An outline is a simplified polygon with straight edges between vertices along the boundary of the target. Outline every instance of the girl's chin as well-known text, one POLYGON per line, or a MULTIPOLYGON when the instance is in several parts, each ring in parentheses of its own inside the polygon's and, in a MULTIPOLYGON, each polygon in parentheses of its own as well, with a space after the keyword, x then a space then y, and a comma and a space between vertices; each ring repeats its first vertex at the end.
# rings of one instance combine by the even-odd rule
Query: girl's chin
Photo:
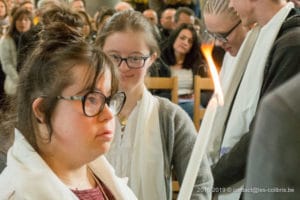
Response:
POLYGON ((108 142, 104 144, 101 145, 103 146, 99 146, 98 152, 98 156, 97 157, 105 154, 109 151, 111 144, 112 143, 108 142))

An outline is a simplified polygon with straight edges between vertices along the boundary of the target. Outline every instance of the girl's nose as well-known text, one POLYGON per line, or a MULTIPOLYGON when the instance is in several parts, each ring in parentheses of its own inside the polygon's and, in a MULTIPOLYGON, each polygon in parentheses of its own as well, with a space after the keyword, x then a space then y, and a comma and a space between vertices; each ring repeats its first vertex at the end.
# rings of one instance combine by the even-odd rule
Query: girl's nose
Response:
POLYGON ((98 115, 100 121, 108 121, 112 119, 113 119, 114 116, 112 112, 107 104, 106 103, 103 109, 101 113, 100 111, 99 117, 98 115))

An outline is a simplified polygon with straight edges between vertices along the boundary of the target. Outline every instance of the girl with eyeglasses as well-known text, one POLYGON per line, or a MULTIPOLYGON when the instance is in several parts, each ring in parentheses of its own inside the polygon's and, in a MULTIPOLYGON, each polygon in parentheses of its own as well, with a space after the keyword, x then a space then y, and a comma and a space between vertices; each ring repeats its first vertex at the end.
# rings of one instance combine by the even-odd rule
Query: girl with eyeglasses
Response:
POLYGON ((233 8, 229 8, 229 1, 227 0, 223 2, 216 0, 207 0, 204 7, 203 13, 206 29, 206 33, 213 39, 215 39, 215 45, 221 47, 232 56, 236 56, 241 45, 247 33, 250 29, 250 27, 246 27, 241 24, 241 21, 235 10, 233 8))
POLYGON ((86 199, 91 195, 98 199, 136 199, 135 195, 131 192, 126 183, 115 175, 114 170, 103 155, 107 152, 113 139, 115 126, 114 117, 122 108, 125 101, 125 93, 118 92, 118 81, 115 69, 109 59, 98 49, 87 43, 79 32, 63 23, 56 22, 46 27, 40 34, 40 40, 32 54, 28 59, 22 72, 18 86, 17 98, 15 105, 16 109, 15 140, 7 155, 7 165, 0 177, 0 199, 68 199, 86 199))
MULTIPOLYGON (((119 72, 119 89, 125 92, 127 99, 125 104, 120 113, 116 119, 116 134, 114 138, 110 149, 106 156, 115 169, 118 176, 129 178, 129 185, 139 199, 147 200, 158 199, 163 200, 172 199, 172 174, 175 173, 180 184, 182 182, 196 137, 196 131, 192 122, 189 117, 179 106, 172 103, 167 99, 153 96, 147 89, 144 83, 144 79, 149 69, 159 55, 159 47, 156 41, 151 24, 148 21, 141 13, 134 11, 126 11, 115 14, 106 24, 95 42, 112 60, 119 72)), ((201 164, 196 182, 194 186, 193 199, 210 199, 211 196, 210 189, 212 185, 211 173, 206 158, 201 164)))
MULTIPOLYGON (((239 89, 243 76, 247 71, 246 67, 253 48, 254 48, 259 31, 259 27, 254 27, 250 30, 251 26, 247 27, 242 25, 241 20, 236 11, 231 7, 229 7, 230 0, 226 0, 222 1, 218 0, 207 0, 203 8, 203 13, 207 36, 214 41, 215 45, 221 47, 226 51, 222 65, 220 75, 221 85, 225 101, 223 106, 219 106, 216 110, 213 104, 217 97, 213 96, 206 110, 211 115, 205 115, 201 123, 210 123, 212 126, 203 126, 202 132, 210 131, 211 138, 207 149, 209 161, 211 162, 212 170, 214 178, 214 188, 222 188, 224 183, 233 188, 234 192, 218 193, 214 193, 214 196, 219 199, 240 199, 243 183, 242 181, 234 185, 229 184, 233 179, 223 177, 225 176, 218 171, 237 165, 236 163, 240 163, 240 158, 233 161, 226 165, 219 165, 219 161, 224 161, 227 157, 223 157, 242 136, 243 132, 235 130, 228 131, 228 122, 232 117, 232 106, 245 100, 239 101, 234 97, 239 89)), ((248 117, 249 111, 248 106, 246 110, 239 109, 241 122, 236 124, 235 127, 240 127, 249 120, 248 117)), ((241 172, 236 172, 236 174, 241 174, 241 172)), ((247 97, 247 104, 249 100, 247 97)))

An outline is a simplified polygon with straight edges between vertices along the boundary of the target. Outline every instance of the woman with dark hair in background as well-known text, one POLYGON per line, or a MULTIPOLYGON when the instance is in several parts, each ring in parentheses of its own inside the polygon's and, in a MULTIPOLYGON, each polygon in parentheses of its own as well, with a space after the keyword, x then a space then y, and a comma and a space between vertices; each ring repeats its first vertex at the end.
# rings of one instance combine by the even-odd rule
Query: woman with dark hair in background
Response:
POLYGON ((193 79, 194 75, 199 75, 207 78, 208 74, 206 66, 205 61, 200 51, 200 43, 195 29, 193 25, 187 24, 182 24, 176 29, 171 33, 168 39, 162 48, 162 53, 161 57, 164 62, 170 67, 171 72, 171 76, 178 76, 178 86, 179 104, 189 115, 193 120, 193 108, 194 104, 193 89, 193 79))

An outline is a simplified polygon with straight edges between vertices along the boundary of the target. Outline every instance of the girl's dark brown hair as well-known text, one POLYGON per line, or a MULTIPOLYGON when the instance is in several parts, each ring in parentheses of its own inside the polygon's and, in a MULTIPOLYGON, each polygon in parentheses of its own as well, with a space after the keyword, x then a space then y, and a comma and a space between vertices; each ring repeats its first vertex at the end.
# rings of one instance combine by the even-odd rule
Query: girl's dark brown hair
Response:
POLYGON ((82 84, 85 90, 90 90, 94 89, 97 80, 104 75, 105 71, 109 70, 111 73, 111 94, 117 93, 118 84, 115 70, 111 62, 102 51, 87 43, 82 36, 76 29, 69 26, 64 23, 57 22, 50 25, 46 26, 44 30, 40 32, 40 40, 32 54, 26 62, 20 76, 20 80, 17 93, 17 127, 33 147, 37 149, 36 138, 39 134, 37 128, 38 121, 35 116, 32 109, 32 104, 35 99, 41 97, 42 99, 39 108, 44 114, 44 122, 48 128, 49 140, 51 140, 52 130, 51 118, 57 103, 57 98, 68 85, 74 84, 73 71, 76 67, 86 67, 85 73, 81 75, 84 76, 84 82, 78 84, 82 84))

